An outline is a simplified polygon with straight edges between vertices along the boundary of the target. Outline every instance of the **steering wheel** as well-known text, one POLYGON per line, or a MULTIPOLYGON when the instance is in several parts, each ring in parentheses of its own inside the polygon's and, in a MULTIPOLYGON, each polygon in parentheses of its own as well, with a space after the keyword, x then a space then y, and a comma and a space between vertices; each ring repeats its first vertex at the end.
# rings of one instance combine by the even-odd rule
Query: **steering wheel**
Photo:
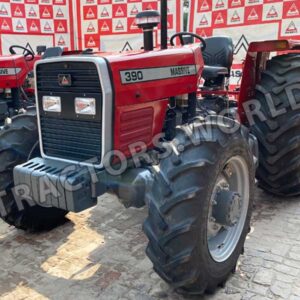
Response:
POLYGON ((170 43, 173 47, 174 45, 174 39, 177 37, 179 37, 181 45, 185 45, 184 39, 183 38, 184 36, 188 36, 193 37, 201 41, 201 50, 204 51, 206 47, 206 43, 204 39, 200 36, 196 34, 189 32, 178 32, 171 36, 170 41, 170 43))
POLYGON ((16 54, 15 49, 20 49, 24 51, 24 56, 27 61, 31 61, 33 60, 35 56, 34 52, 33 52, 30 50, 22 46, 17 45, 13 45, 9 47, 9 52, 12 54, 16 54))

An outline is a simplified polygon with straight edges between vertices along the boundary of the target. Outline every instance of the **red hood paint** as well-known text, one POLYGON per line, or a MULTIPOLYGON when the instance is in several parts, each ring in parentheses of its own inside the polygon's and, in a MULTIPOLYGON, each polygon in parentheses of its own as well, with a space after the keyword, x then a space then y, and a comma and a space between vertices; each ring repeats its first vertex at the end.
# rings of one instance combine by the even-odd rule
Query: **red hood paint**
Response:
POLYGON ((39 60, 41 56, 35 56, 34 60, 28 62, 23 55, 5 55, 0 57, 0 88, 16 88, 23 85, 26 78, 28 72, 32 71, 35 61, 39 60), (15 74, 10 74, 13 72, 15 74))

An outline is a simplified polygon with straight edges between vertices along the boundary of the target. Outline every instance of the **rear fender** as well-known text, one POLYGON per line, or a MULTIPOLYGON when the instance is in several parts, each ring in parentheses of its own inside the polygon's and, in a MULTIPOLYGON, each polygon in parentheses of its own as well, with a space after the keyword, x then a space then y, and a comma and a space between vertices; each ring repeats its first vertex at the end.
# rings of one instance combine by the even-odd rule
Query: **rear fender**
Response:
POLYGON ((244 103, 249 100, 253 99, 255 91, 255 85, 260 82, 261 76, 261 72, 265 69, 266 63, 270 56, 270 52, 277 52, 278 54, 282 54, 292 52, 300 52, 300 41, 286 40, 269 40, 271 41, 252 42, 249 46, 244 64, 243 71, 243 75, 241 84, 240 93, 238 99, 238 105, 239 115, 243 124, 247 124, 246 114, 244 110, 244 103))

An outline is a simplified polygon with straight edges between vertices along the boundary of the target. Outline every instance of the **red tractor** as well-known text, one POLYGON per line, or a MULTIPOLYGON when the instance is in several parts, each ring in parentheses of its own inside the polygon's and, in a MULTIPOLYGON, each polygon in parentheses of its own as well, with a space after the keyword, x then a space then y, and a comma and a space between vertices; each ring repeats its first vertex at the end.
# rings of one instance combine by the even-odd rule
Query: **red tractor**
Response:
MULTIPOLYGON (((32 155, 39 155, 38 138, 36 127, 35 90, 35 84, 33 71, 34 63, 38 60, 61 55, 63 51, 60 47, 54 47, 46 48, 46 46, 38 46, 36 50, 37 55, 31 50, 22 46, 14 45, 9 48, 10 55, 6 55, 0 56, 0 153, 1 159, 0 174, 0 190, 3 191, 7 190, 9 194, 4 196, 5 205, 9 205, 13 203, 14 199, 10 191, 13 184, 13 177, 12 170, 16 162, 29 159, 32 155)), ((4 219, 10 224, 20 227, 23 221, 17 219, 18 217, 14 212, 14 206, 12 206, 10 212, 4 219)))
POLYGON ((0 206, 2 218, 7 222, 25 230, 37 230, 54 227, 62 222, 68 211, 79 212, 96 204, 97 197, 107 192, 115 193, 126 207, 140 207, 147 204, 149 212, 143 228, 149 240, 146 252, 159 275, 179 291, 192 294, 201 294, 222 285, 235 268, 249 230, 254 193, 255 171, 260 186, 270 193, 287 196, 298 195, 300 191, 299 141, 300 99, 299 77, 300 55, 295 50, 300 49, 300 44, 285 40, 251 43, 246 57, 241 87, 236 102, 229 99, 228 82, 233 56, 232 39, 225 37, 204 38, 192 33, 177 33, 170 39, 171 45, 178 36, 182 45, 167 47, 167 0, 161 2, 161 49, 153 49, 153 28, 158 25, 160 17, 157 11, 139 12, 136 22, 144 33, 144 50, 122 54, 94 53, 90 51, 40 61, 35 64, 37 120, 33 113, 24 114, 22 123, 13 120, 3 134, 13 133, 0 150, 1 181, 3 189, 0 206), (280 54, 270 59, 270 52, 283 52, 288 54, 280 54), (200 42, 183 45, 194 37, 200 42), (199 90, 201 77, 205 82, 199 90), (39 142, 39 152, 36 147, 39 142))
POLYGON ((0 122, 3 125, 5 119, 19 113, 19 109, 25 108, 34 104, 34 96, 33 73, 33 67, 36 60, 40 59, 40 55, 35 55, 31 50, 21 46, 14 45, 9 48, 9 50, 12 55, 0 56, 0 79, 1 77, 0 86, 0 122), (23 54, 16 54, 16 50, 22 49, 23 54))

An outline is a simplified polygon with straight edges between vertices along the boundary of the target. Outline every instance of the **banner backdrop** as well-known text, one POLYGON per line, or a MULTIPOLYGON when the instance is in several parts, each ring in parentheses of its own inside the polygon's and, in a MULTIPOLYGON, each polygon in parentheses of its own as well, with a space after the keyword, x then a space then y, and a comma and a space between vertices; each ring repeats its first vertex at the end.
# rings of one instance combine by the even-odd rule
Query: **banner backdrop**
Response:
MULTIPOLYGON (((78 26, 79 48, 83 49, 86 48, 100 49, 102 51, 117 51, 136 50, 142 48, 143 40, 142 31, 135 25, 135 17, 138 12, 148 9, 160 10, 160 3, 156 0, 77 0, 78 13, 78 26)), ((168 29, 170 35, 182 29, 182 16, 183 0, 168 0, 168 29)), ((159 38, 159 29, 155 31, 155 44, 158 45, 160 43, 159 38)))
POLYGON ((235 85, 240 81, 241 75, 242 61, 245 57, 248 46, 251 41, 257 41, 275 39, 300 39, 300 0, 191 0, 191 12, 189 20, 189 30, 195 32, 204 37, 215 35, 227 35, 233 38, 235 47, 234 54, 234 64, 232 72, 232 80, 231 84, 235 85))
MULTIPOLYGON (((91 48, 107 51, 117 51, 139 49, 142 45, 142 34, 134 22, 137 12, 147 9, 160 9, 158 0, 0 0, 0 53, 6 54, 10 45, 19 44, 35 49, 37 45, 62 46, 71 49, 80 49, 91 48)), ((220 35, 228 35, 233 37, 235 45, 235 68, 241 65, 241 61, 244 57, 250 41, 255 40, 286 38, 300 39, 300 0, 190 0, 190 6, 189 30, 203 36, 220 35)), ((168 20, 169 36, 183 28, 182 20, 183 14, 183 0, 168 0, 168 20)), ((155 40, 157 46, 160 42, 160 34, 159 29, 155 33, 155 40)), ((234 80, 239 81, 241 72, 233 71, 234 80)))
MULTIPOLYGON (((10 45, 17 44, 35 50, 37 45, 56 46, 66 47, 69 49, 81 49, 92 48, 96 50, 111 51, 119 51, 141 49, 143 41, 142 32, 137 27, 135 23, 135 17, 138 12, 148 9, 153 9, 160 10, 160 2, 156 0, 0 0, 0 54, 8 54, 8 49, 10 45)), ((182 22, 183 14, 183 0, 168 0, 168 23, 169 35, 182 30, 183 26, 182 22)), ((155 44, 159 46, 160 40, 160 34, 159 29, 155 31, 155 44)))
POLYGON ((7 54, 9 46, 17 44, 26 47, 30 48, 35 51, 36 46, 39 45, 54 46, 54 45, 66 47, 70 49, 74 48, 73 26, 72 15, 73 17, 72 0, 0 0, 0 53, 7 54))

